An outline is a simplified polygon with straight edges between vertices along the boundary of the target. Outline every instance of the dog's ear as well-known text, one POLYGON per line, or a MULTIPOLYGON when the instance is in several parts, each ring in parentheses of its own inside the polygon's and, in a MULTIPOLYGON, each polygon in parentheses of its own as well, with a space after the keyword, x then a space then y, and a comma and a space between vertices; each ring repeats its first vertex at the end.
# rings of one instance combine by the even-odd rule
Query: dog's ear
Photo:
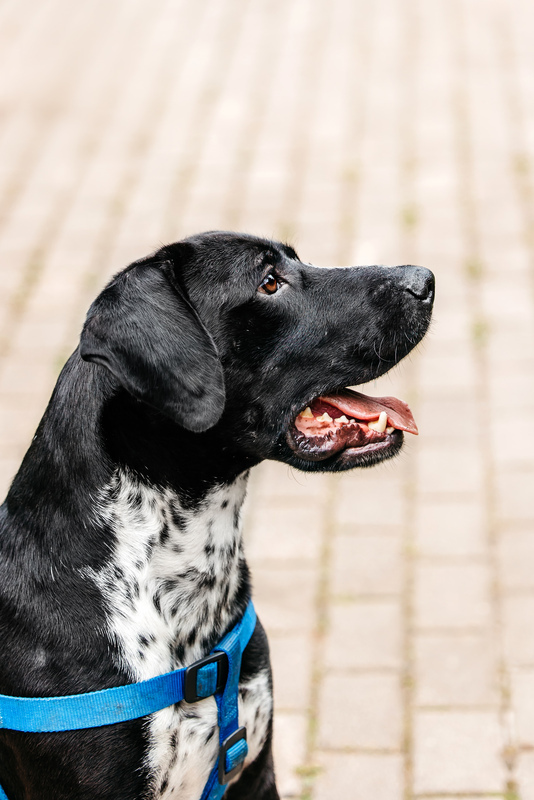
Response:
POLYGON ((190 431, 201 432, 213 427, 221 416, 226 399, 222 366, 213 340, 183 291, 164 272, 172 265, 145 259, 132 265, 113 279, 91 306, 81 335, 80 352, 82 359, 106 366, 123 387, 133 396, 155 408, 190 431))

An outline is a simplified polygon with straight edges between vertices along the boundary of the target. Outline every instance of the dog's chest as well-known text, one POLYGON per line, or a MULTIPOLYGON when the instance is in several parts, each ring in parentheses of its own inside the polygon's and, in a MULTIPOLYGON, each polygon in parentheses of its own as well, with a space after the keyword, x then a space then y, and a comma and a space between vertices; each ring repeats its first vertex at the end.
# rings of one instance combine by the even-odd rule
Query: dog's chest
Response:
MULTIPOLYGON (((118 473, 102 498, 101 515, 113 532, 116 544, 111 562, 94 576, 107 602, 110 634, 118 646, 122 665, 137 682, 192 663, 207 654, 212 637, 221 638, 230 621, 244 563, 240 525, 240 512, 246 488, 246 478, 239 478, 232 486, 215 489, 202 505, 193 511, 184 509, 171 492, 161 494, 118 473)), ((195 704, 180 704, 152 715, 149 725, 149 746, 145 759, 153 777, 153 799, 198 800, 217 756, 218 740, 216 703, 212 697, 195 704)), ((258 754, 267 734, 272 703, 267 672, 259 672, 245 685, 240 685, 239 722, 247 726, 250 762, 258 754)))

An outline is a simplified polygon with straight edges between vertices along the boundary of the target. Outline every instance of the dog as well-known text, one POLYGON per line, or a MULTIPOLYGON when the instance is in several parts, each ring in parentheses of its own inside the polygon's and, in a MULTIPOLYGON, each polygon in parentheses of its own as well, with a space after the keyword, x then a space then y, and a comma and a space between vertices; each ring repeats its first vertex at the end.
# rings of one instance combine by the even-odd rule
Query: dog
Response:
MULTIPOLYGON (((49 404, 0 512, 0 693, 28 697, 47 697, 83 693, 143 680, 183 667, 205 656, 242 617, 252 590, 241 537, 241 513, 249 470, 267 458, 307 471, 336 471, 369 466, 399 453, 405 432, 417 432, 408 406, 395 398, 371 398, 345 387, 364 383, 385 373, 411 351, 428 329, 434 296, 434 278, 429 270, 413 266, 321 268, 302 262, 291 246, 243 234, 210 231, 164 247, 119 272, 91 305, 78 347, 62 370, 49 404)), ((199 800, 217 755, 217 711, 212 697, 193 703, 181 702, 146 717, 97 728, 51 733, 27 733, 0 729, 0 782, 9 800, 199 800)), ((259 620, 243 656, 239 685, 239 722, 247 728, 248 753, 243 769, 227 790, 229 800, 277 800, 272 754, 272 688, 267 639, 259 620)))

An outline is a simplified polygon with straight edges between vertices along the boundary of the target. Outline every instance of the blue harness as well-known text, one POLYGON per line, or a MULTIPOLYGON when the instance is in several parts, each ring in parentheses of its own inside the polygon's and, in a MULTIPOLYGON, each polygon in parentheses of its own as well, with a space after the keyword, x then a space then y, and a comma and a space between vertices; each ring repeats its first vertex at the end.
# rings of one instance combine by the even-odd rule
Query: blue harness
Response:
MULTIPOLYGON (((183 700, 189 703, 214 695, 217 704, 220 748, 217 759, 206 784, 200 800, 219 800, 225 792, 228 781, 240 772, 247 753, 246 728, 238 726, 238 686, 242 654, 252 635, 256 622, 256 614, 251 600, 242 619, 213 650, 211 654, 190 666, 141 682, 78 695, 38 698, 29 698, 0 695, 0 728, 28 732, 52 732, 90 728, 113 724, 146 716, 183 700)), ((0 800, 8 799, 0 785, 0 800)))

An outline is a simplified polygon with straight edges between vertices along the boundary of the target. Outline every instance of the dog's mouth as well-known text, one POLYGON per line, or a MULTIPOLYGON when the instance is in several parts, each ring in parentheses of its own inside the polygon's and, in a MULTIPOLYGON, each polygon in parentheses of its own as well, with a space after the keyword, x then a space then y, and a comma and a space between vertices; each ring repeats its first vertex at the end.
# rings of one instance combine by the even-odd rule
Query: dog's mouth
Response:
POLYGON ((348 389, 317 397, 297 415, 290 427, 288 438, 289 445, 298 457, 307 461, 318 462, 343 453, 343 461, 369 463, 369 455, 373 462, 389 457, 400 449, 404 432, 418 435, 418 430, 410 408, 405 402, 393 397, 373 397, 348 389))

